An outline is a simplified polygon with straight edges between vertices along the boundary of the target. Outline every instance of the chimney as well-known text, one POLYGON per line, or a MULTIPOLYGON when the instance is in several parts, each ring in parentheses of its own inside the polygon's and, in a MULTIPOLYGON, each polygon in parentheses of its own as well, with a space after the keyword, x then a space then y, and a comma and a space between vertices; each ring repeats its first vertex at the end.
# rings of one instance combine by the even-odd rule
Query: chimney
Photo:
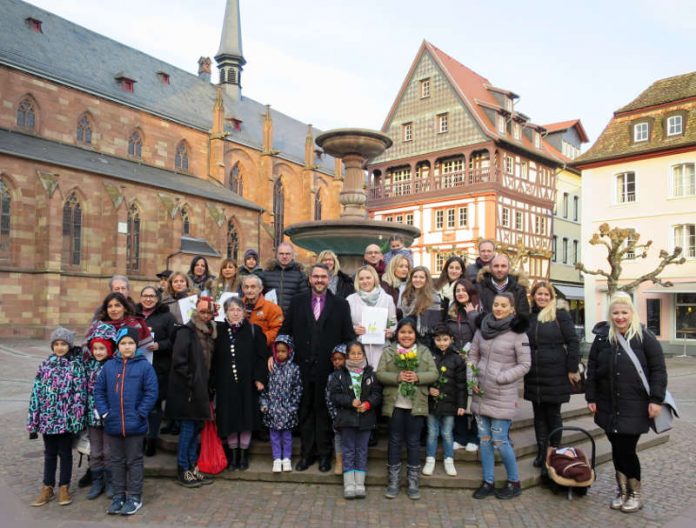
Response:
POLYGON ((211 81, 211 66, 212 62, 210 57, 205 57, 201 56, 198 61, 198 75, 199 79, 209 82, 211 81))

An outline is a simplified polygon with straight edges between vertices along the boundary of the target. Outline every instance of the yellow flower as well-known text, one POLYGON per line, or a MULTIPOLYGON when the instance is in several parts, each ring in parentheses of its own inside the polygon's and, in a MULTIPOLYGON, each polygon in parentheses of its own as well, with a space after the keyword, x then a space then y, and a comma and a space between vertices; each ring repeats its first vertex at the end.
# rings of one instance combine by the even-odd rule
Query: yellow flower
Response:
POLYGON ((444 366, 442 366, 440 370, 442 371, 440 372, 444 372, 443 373, 447 371, 447 368, 444 366))
POLYGON ((417 357, 417 356, 416 352, 412 351, 410 353, 409 351, 408 357, 412 359, 417 357))

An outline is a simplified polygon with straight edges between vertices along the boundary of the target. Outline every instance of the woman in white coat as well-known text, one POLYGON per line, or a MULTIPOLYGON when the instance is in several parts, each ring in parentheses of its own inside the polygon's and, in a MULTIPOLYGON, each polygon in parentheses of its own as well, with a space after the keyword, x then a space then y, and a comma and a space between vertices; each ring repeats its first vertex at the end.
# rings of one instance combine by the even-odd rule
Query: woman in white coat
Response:
MULTIPOLYGON (((347 297, 347 302, 349 303, 354 330, 359 340, 363 341, 362 336, 368 331, 363 325, 363 311, 368 307, 385 308, 387 312, 387 326, 385 332, 385 339, 391 338, 396 327, 397 320, 396 315, 396 309, 392 297, 381 288, 376 270, 371 265, 366 265, 359 268, 356 273, 354 282, 355 292, 347 297)), ((379 361, 385 344, 364 344, 368 363, 376 368, 379 361)))

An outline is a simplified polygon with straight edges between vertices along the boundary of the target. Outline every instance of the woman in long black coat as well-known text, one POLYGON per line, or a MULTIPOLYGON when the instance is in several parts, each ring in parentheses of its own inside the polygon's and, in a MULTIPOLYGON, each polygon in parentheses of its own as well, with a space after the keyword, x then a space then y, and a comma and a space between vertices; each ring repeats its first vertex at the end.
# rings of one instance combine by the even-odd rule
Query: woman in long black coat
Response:
POLYGON ((156 446, 162 419, 162 406, 167 397, 168 379, 171 366, 172 353, 175 331, 176 319, 167 306, 161 303, 161 293, 154 286, 146 286, 141 290, 139 303, 136 307, 136 314, 145 319, 154 338, 153 342, 146 347, 153 352, 152 364, 157 376, 159 390, 157 403, 148 417, 148 432, 146 438, 145 456, 152 456, 156 454, 156 446))
POLYGON ((237 467, 243 470, 248 468, 248 450, 252 433, 260 424, 260 415, 258 403, 259 394, 266 386, 268 373, 266 365, 268 356, 265 336, 261 328, 248 322, 244 317, 244 304, 239 298, 234 297, 227 300, 224 307, 226 316, 225 322, 217 322, 217 337, 213 354, 211 369, 211 383, 216 395, 216 416, 218 432, 221 438, 226 438, 231 469, 237 467))
MULTIPOLYGON (((537 455, 533 462, 534 467, 541 467, 545 454, 545 445, 551 431, 562 426, 561 405, 570 400, 571 384, 579 381, 578 369, 579 359, 579 343, 572 319, 566 310, 557 309, 555 291, 550 283, 540 281, 535 284, 531 291, 532 312, 530 318, 530 325, 527 331, 531 349, 531 367, 524 379, 524 398, 532 402, 534 414, 534 425, 537 444, 537 455)), ((551 446, 559 446, 560 435, 556 434, 549 442, 551 446)))
POLYGON ((598 323, 592 331, 596 336, 589 354, 586 390, 586 398, 589 410, 595 415, 595 421, 606 433, 612 447, 612 456, 616 472, 617 494, 610 507, 630 514, 642 508, 641 493, 641 468, 636 449, 640 435, 649 431, 650 420, 660 413, 667 386, 667 375, 662 348, 655 336, 641 325, 630 298, 627 294, 616 294, 609 303, 609 321, 598 323), (634 364, 621 343, 622 339, 627 342, 640 364, 650 388, 650 394, 646 391, 634 364))

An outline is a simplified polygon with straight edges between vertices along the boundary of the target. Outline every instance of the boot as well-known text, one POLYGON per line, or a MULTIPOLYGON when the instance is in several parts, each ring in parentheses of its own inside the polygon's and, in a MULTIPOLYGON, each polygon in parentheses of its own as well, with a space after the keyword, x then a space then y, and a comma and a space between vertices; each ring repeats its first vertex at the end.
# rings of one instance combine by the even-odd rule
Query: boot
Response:
POLYGON ((626 476, 622 473, 617 471, 616 474, 617 490, 617 494, 610 504, 610 508, 616 510, 621 510, 628 497, 628 481, 626 476))
POLYGON ((540 468, 544 464, 545 460, 545 443, 537 443, 537 452, 536 456, 533 461, 533 467, 540 468))
POLYGON ((112 473, 110 469, 105 469, 104 474, 105 487, 105 491, 107 498, 112 499, 114 495, 114 492, 112 478, 112 473))
POLYGON ((64 505, 68 505, 72 503, 72 498, 69 491, 69 484, 59 486, 58 504, 62 506, 64 505))
POLYGON ((641 499, 641 481, 637 479, 631 478, 627 480, 628 484, 628 496, 621 507, 621 511, 625 513, 633 513, 639 511, 643 507, 641 499))
POLYGON ((37 497, 31 504, 32 506, 37 507, 42 506, 49 502, 55 498, 54 490, 52 486, 43 485, 41 489, 40 493, 37 497))
POLYGON ((393 465, 388 465, 388 485, 385 493, 385 497, 391 499, 395 498, 399 493, 400 484, 401 476, 401 463, 393 465))
POLYGON ((423 472, 423 475, 429 476, 433 474, 436 462, 435 457, 427 456, 425 462, 422 472, 423 472))
POLYGON ((202 484, 196 478, 191 470, 185 469, 179 465, 177 468, 177 483, 186 488, 199 488, 202 484))
POLYGON ((407 466, 408 495, 409 499, 416 500, 421 498, 419 487, 420 475, 420 466, 407 466))
POLYGON ((239 462, 238 466, 239 470, 244 471, 248 469, 249 467, 249 458, 248 449, 241 449, 240 447, 239 452, 239 462))
POLYGON ((366 496, 365 480, 366 476, 366 471, 354 471, 355 481, 355 498, 365 498, 366 496))
POLYGON ((337 475, 341 475, 343 472, 343 458, 341 453, 337 453, 335 457, 335 469, 334 473, 337 475))
POLYGON ((355 471, 347 471, 343 473, 344 491, 344 499, 354 499, 356 496, 356 484, 355 471))
POLYGON ((104 469, 93 469, 92 472, 93 478, 91 487, 87 495, 87 499, 91 500, 95 499, 101 495, 105 490, 104 473, 104 469))
POLYGON ((92 481, 92 476, 91 469, 87 467, 87 470, 85 474, 79 479, 78 483, 78 487, 81 488, 87 487, 91 485, 92 481))
POLYGON ((151 457, 155 455, 156 454, 157 440, 156 438, 147 438, 145 442, 145 448, 144 453, 146 457, 151 457))

